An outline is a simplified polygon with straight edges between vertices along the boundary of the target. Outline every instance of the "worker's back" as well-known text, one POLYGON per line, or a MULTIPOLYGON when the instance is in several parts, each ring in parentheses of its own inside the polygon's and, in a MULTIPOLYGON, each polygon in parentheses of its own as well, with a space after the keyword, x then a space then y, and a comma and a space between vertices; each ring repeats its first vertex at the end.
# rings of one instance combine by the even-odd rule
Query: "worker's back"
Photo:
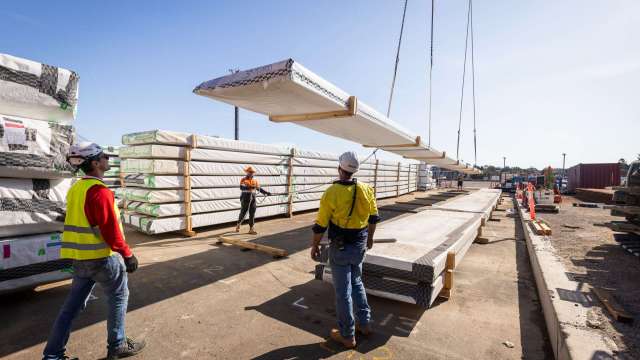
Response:
POLYGON ((326 190, 321 200, 320 207, 319 217, 327 216, 333 224, 346 229, 361 229, 367 226, 370 214, 377 214, 377 207, 375 199, 375 194, 372 187, 365 183, 348 181, 336 181, 326 190), (353 210, 349 219, 349 214, 353 202, 354 192, 357 188, 353 210))

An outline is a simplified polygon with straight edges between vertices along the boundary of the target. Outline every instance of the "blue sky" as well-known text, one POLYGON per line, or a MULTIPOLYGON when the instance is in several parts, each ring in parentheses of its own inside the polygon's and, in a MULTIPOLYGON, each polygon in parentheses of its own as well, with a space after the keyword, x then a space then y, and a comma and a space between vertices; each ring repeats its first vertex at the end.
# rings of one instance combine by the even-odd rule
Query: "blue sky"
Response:
MULTIPOLYGON (((290 57, 382 112, 386 110, 403 4, 402 0, 316 1, 71 1, 63 6, 59 2, 22 0, 0 3, 1 52, 72 69, 80 74, 80 97, 76 127, 83 137, 105 144, 119 144, 123 133, 160 128, 233 138, 233 107, 191 94, 198 83, 226 74, 229 68, 248 69, 290 57)), ((505 155, 509 165, 561 167, 563 151, 567 153, 567 167, 580 162, 616 162, 621 156, 628 160, 640 153, 637 139, 640 132, 640 29, 637 25, 639 1, 474 1, 478 151, 478 163, 500 165, 505 155)), ((455 154, 462 69, 467 1, 463 0, 436 0, 432 146, 455 154)), ((410 0, 391 118, 426 138, 427 128, 428 1, 410 0)), ((286 143, 309 149, 333 152, 354 149, 365 156, 368 152, 359 145, 332 138, 294 125, 270 123, 263 115, 241 111, 240 139, 268 143, 286 143)), ((473 161, 471 106, 465 108, 462 130, 461 159, 473 161)))

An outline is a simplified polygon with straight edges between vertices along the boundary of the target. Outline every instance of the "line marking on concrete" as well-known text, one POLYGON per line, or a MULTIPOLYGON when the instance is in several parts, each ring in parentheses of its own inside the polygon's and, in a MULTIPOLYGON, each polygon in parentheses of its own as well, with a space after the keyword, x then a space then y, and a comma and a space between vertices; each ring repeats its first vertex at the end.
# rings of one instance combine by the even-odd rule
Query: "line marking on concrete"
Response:
POLYGON ((410 331, 405 329, 398 326, 396 326, 395 329, 399 331, 401 331, 407 334, 409 334, 412 332, 410 331))
POLYGON ((401 316, 397 317, 401 320, 402 320, 400 325, 403 325, 409 328, 409 329, 403 328, 399 326, 396 326, 395 329, 401 331, 405 332, 405 333, 409 334, 412 332, 411 328, 412 329, 417 333, 418 330, 415 328, 417 324, 416 320, 401 316))
POLYGON ((218 281, 224 284, 228 285, 238 280, 236 279, 232 279, 228 280, 220 280, 218 281))
POLYGON ((388 322, 392 319, 393 315, 393 314, 389 313, 391 314, 388 314, 385 318, 380 324, 380 326, 386 326, 388 322))
POLYGON ((301 297, 301 298, 294 302, 293 303, 292 305, 305 309, 309 309, 309 307, 305 305, 300 304, 304 299, 304 297, 301 297))
POLYGON ((224 269, 222 266, 215 266, 211 268, 204 269, 202 270, 208 273, 212 274, 217 271, 220 271, 224 269))

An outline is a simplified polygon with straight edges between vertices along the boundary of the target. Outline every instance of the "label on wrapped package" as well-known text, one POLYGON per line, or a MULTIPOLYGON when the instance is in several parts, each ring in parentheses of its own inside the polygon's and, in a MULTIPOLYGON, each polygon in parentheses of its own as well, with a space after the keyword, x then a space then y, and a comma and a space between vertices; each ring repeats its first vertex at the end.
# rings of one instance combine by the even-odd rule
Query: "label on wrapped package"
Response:
POLYGON ((22 148, 26 148, 27 144, 26 127, 19 121, 14 121, 10 119, 3 119, 4 132, 3 141, 6 146, 10 148, 18 149, 22 148))
POLYGON ((41 155, 50 155, 51 130, 47 122, 42 121, 22 119, 6 116, 0 116, 0 152, 7 152, 27 153, 41 155))

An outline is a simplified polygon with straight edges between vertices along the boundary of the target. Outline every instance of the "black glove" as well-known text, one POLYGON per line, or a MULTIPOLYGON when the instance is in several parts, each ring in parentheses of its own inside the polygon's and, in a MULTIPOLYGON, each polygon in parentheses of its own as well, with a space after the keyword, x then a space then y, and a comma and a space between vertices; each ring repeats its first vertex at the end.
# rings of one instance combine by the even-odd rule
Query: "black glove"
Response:
POLYGON ((138 261, 136 257, 132 253, 132 256, 127 258, 124 258, 124 261, 126 266, 126 270, 128 273, 132 273, 137 270, 138 266, 138 261))
POLYGON ((268 196, 272 196, 272 193, 267 191, 266 192, 267 197, 268 196))

